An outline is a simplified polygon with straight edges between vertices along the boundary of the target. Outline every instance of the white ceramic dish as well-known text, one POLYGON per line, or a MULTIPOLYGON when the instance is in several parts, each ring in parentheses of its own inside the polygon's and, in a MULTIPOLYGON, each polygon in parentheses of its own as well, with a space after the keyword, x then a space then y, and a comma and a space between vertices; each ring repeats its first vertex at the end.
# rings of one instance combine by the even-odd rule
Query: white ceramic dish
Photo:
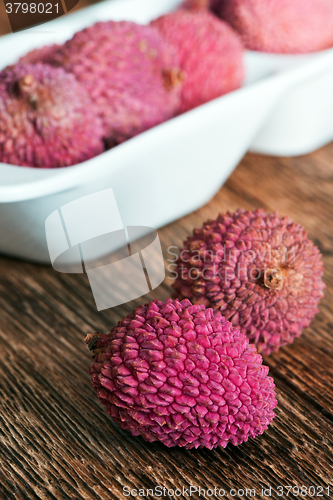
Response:
MULTIPOLYGON (((116 197, 123 223, 127 226, 146 226, 158 228, 203 205, 216 193, 248 149, 279 155, 292 155, 306 153, 319 147, 333 139, 333 49, 320 53, 302 56, 280 56, 248 52, 245 58, 247 76, 244 87, 157 127, 91 160, 75 166, 56 170, 41 170, 0 164, 0 252, 39 262, 49 263, 45 234, 45 221, 51 212, 85 194, 112 187, 116 197)), ((100 20, 126 19, 144 23, 180 5, 180 0, 109 0, 38 27, 0 38, 0 68, 12 63, 30 49, 54 42, 61 42, 69 38, 78 30, 100 20)))

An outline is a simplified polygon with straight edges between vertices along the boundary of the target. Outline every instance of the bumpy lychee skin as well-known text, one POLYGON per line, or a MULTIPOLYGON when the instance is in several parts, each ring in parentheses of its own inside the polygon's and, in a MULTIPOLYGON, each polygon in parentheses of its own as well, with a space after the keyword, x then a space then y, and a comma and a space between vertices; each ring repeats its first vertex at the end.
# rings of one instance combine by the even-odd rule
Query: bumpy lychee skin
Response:
POLYGON ((188 449, 201 447, 214 448, 218 446, 226 447, 229 442, 237 445, 264 432, 274 417, 273 410, 277 403, 275 395, 273 378, 267 376, 269 368, 262 365, 262 358, 244 336, 218 313, 214 316, 212 309, 207 309, 202 305, 192 305, 189 300, 180 301, 168 299, 165 303, 156 300, 136 309, 107 334, 88 335, 86 341, 95 354, 95 360, 90 369, 92 383, 102 403, 106 405, 108 414, 125 429, 136 435, 140 435, 149 442, 160 441, 169 447, 180 446, 188 449))
POLYGON ((253 50, 277 53, 300 53, 311 52, 326 49, 333 46, 333 2, 329 0, 268 0, 220 0, 220 5, 217 11, 222 19, 230 23, 240 34, 246 47, 253 50))
POLYGON ((0 74, 0 162, 21 166, 26 166, 42 168, 52 168, 70 166, 89 159, 103 152, 104 148, 101 123, 90 101, 86 96, 83 89, 72 75, 67 74, 63 69, 58 69, 42 64, 31 65, 19 64, 3 70, 0 74))
POLYGON ((57 51, 61 45, 55 44, 49 46, 45 46, 41 48, 35 49, 26 54, 19 59, 19 63, 23 64, 35 64, 39 63, 48 64, 52 65, 54 56, 57 51))
POLYGON ((176 11, 161 17, 152 22, 152 26, 158 29, 170 44, 177 50, 180 60, 180 65, 186 76, 182 89, 182 99, 180 112, 184 112, 223 95, 240 87, 244 78, 243 55, 243 49, 241 41, 237 33, 227 24, 218 19, 212 14, 203 10, 198 12, 184 9, 176 11))
POLYGON ((131 22, 118 22, 110 21, 98 23, 77 33, 56 51, 51 64, 64 67, 65 70, 74 74, 80 83, 84 85, 88 94, 98 108, 103 122, 105 138, 112 144, 118 144, 173 117, 178 109, 183 75, 179 69, 178 59, 175 52, 155 29, 131 22))
POLYGON ((322 281, 323 265, 319 251, 308 238, 304 228, 294 223, 288 217, 280 218, 277 213, 267 214, 263 209, 252 212, 238 211, 219 216, 216 220, 206 222, 201 229, 195 229, 192 236, 188 238, 179 256, 177 264, 177 277, 173 285, 178 298, 189 298, 194 304, 202 304, 219 310, 235 327, 240 328, 250 341, 258 346, 258 351, 266 355, 277 351, 280 347, 293 342, 309 324, 318 311, 317 306, 323 294, 324 285, 322 281))

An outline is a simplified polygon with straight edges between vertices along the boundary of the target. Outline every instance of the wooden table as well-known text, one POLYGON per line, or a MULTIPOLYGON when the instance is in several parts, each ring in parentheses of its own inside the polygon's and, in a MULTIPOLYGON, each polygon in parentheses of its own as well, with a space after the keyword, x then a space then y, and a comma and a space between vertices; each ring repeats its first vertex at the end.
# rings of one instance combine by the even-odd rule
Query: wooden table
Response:
POLYGON ((92 356, 84 343, 85 335, 96 330, 107 331, 134 307, 156 297, 165 300, 171 293, 170 278, 154 292, 126 305, 98 313, 85 275, 62 275, 49 268, 4 258, 0 261, 0 499, 90 500, 122 499, 124 485, 138 490, 160 486, 171 489, 193 486, 204 488, 224 487, 230 498, 249 498, 250 493, 236 490, 256 489, 256 498, 265 498, 260 489, 272 486, 272 498, 278 498, 278 486, 316 486, 310 492, 328 497, 327 491, 320 488, 331 486, 330 496, 333 497, 333 343, 332 332, 333 318, 331 306, 333 302, 333 144, 317 152, 301 158, 287 159, 247 155, 213 200, 203 208, 159 231, 166 259, 168 245, 179 245, 194 227, 224 211, 238 208, 277 210, 304 225, 323 253, 327 288, 318 314, 312 324, 294 344, 265 359, 275 380, 279 402, 274 422, 265 434, 236 448, 230 445, 225 449, 188 451, 176 448, 168 449, 159 443, 149 444, 121 430, 110 420, 91 387, 88 371, 92 356))

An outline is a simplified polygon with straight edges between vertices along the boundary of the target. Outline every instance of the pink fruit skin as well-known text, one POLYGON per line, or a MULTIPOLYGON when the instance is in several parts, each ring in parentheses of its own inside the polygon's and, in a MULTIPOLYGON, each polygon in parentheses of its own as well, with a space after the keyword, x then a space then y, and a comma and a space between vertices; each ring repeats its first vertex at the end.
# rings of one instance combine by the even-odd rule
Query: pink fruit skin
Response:
POLYGON ((222 0, 217 11, 222 19, 228 22, 239 32, 246 47, 253 50, 276 53, 304 53, 322 50, 333 46, 333 2, 328 0, 222 0))
POLYGON ((228 443, 236 445, 262 434, 274 418, 273 410, 277 403, 275 395, 273 379, 268 376, 268 367, 262 365, 262 358, 244 336, 218 313, 214 316, 212 309, 207 309, 202 305, 192 305, 189 300, 180 301, 168 299, 165 303, 157 300, 137 308, 107 334, 90 335, 86 340, 90 348, 95 351, 95 360, 90 369, 92 384, 101 402, 106 405, 108 414, 125 429, 136 436, 140 435, 149 442, 160 441, 169 447, 176 446, 191 448, 205 447, 210 449, 220 446, 226 447, 228 443))
POLYGON ((182 89, 182 99, 180 112, 184 112, 223 95, 240 87, 244 78, 243 49, 241 41, 236 32, 227 24, 216 18, 213 14, 204 11, 194 12, 181 9, 161 17, 152 22, 152 26, 159 30, 168 42, 177 50, 180 60, 181 69, 185 72, 186 77, 182 89))
POLYGON ((32 64, 41 63, 48 64, 52 65, 54 55, 60 46, 59 44, 54 44, 50 46, 45 46, 41 48, 35 49, 23 56, 19 60, 19 64, 32 64))
POLYGON ((55 66, 62 66, 66 71, 74 74, 98 109, 104 128, 104 136, 110 144, 118 144, 173 117, 179 106, 181 83, 178 58, 173 48, 152 28, 131 22, 119 22, 110 21, 98 23, 75 34, 73 38, 57 49, 49 62, 55 66))
POLYGON ((85 161, 103 152, 102 129, 101 123, 91 102, 85 94, 84 90, 76 80, 74 76, 66 73, 63 69, 41 64, 32 65, 24 64, 18 64, 3 70, 0 74, 0 162, 21 166, 27 166, 41 168, 53 168, 69 166, 85 161))
POLYGON ((188 298, 195 303, 201 303, 219 310, 236 328, 240 328, 250 341, 258 346, 258 351, 266 355, 278 351, 280 347, 292 343, 311 322, 318 310, 317 306, 323 295, 324 284, 322 280, 323 264, 319 250, 308 238, 305 229, 287 217, 281 218, 276 214, 268 214, 261 209, 250 213, 242 210, 218 216, 216 220, 206 222, 201 229, 195 229, 193 235, 189 237, 180 253, 177 270, 178 276, 173 285, 178 298, 188 298), (264 286, 263 279, 265 270, 280 268, 284 275, 282 289, 277 290, 264 286))

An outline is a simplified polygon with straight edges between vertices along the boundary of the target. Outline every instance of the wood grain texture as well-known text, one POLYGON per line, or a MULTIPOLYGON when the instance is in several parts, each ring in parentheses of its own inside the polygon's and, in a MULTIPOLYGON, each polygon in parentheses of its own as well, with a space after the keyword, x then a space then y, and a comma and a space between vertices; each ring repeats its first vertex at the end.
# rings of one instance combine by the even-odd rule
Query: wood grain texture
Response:
POLYGON ((333 269, 333 243, 332 228, 333 206, 333 143, 322 150, 304 157, 292 159, 247 155, 215 197, 208 205, 159 231, 166 259, 172 258, 167 249, 170 245, 179 246, 186 236, 206 219, 216 217, 218 213, 238 208, 276 210, 304 225, 323 253, 327 288, 318 314, 312 324, 294 344, 265 359, 275 379, 279 403, 274 422, 264 435, 237 448, 230 445, 225 449, 188 451, 181 449, 168 449, 159 443, 149 444, 123 431, 110 420, 91 387, 88 372, 91 356, 83 341, 86 334, 96 330, 107 331, 134 307, 156 297, 165 300, 171 293, 169 278, 153 293, 120 307, 97 313, 86 276, 58 274, 53 269, 4 258, 0 261, 0 499, 87 500, 122 499, 124 486, 148 489, 159 485, 171 489, 193 486, 204 488, 256 489, 256 498, 264 498, 260 488, 271 486, 331 486, 333 495, 333 341, 332 337, 333 269))

